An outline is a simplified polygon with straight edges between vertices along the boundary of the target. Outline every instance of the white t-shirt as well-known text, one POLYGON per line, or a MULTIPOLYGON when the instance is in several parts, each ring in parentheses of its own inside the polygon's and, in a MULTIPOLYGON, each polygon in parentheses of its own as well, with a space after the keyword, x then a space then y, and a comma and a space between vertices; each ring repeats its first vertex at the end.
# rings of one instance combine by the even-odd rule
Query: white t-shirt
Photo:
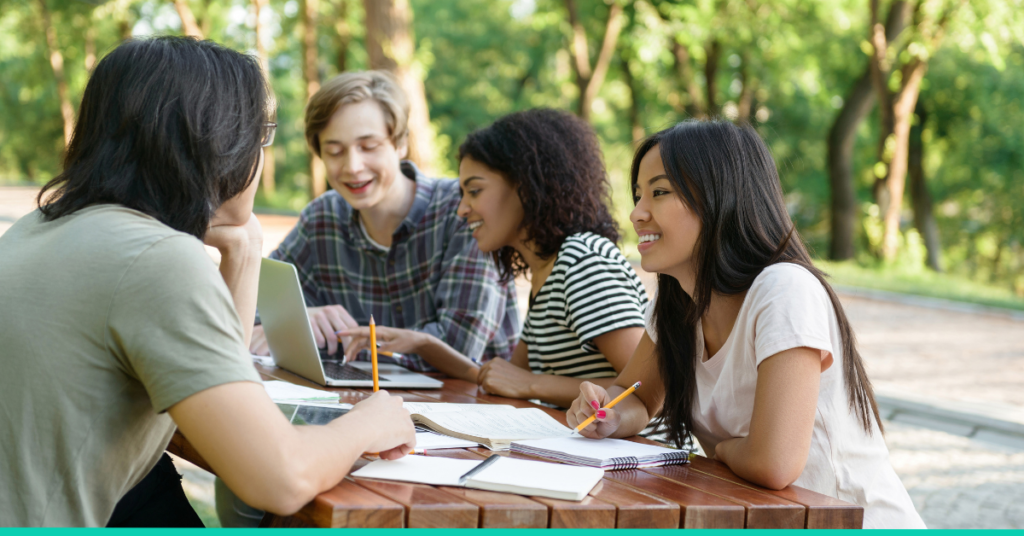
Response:
MULTIPOLYGON (((864 528, 926 528, 907 492, 890 464, 888 451, 877 423, 872 416, 872 434, 867 434, 855 414, 850 410, 845 382, 841 338, 835 313, 826 290, 808 270, 795 264, 779 263, 765 268, 749 289, 727 341, 715 355, 707 359, 701 325, 697 323, 697 346, 704 354, 696 367, 698 397, 693 431, 705 452, 713 453, 717 444, 726 439, 748 436, 754 401, 758 367, 765 359, 788 349, 806 347, 821 350, 823 364, 832 363, 822 374, 811 445, 805 469, 793 484, 865 507, 864 528)), ((656 297, 650 305, 645 316, 647 331, 653 341, 657 335, 652 319, 656 297)))

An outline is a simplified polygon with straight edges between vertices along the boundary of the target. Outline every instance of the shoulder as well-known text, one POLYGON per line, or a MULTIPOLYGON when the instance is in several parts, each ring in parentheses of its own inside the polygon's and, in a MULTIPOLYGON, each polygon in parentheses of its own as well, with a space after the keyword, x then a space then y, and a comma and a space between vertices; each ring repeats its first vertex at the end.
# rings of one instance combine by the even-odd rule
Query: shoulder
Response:
POLYGON ((301 211, 300 218, 301 221, 314 221, 326 219, 333 219, 342 220, 350 216, 352 211, 351 207, 340 195, 337 191, 329 190, 312 201, 301 211))
POLYGON ((616 245, 606 238, 590 232, 585 232, 572 235, 566 238, 559 250, 557 263, 570 264, 576 264, 587 259, 591 259, 618 264, 627 262, 616 245))
POLYGON ((765 268, 755 279, 748 292, 748 298, 755 307, 796 306, 807 306, 811 304, 831 304, 831 300, 823 284, 816 276, 803 266, 791 263, 776 263, 765 268))

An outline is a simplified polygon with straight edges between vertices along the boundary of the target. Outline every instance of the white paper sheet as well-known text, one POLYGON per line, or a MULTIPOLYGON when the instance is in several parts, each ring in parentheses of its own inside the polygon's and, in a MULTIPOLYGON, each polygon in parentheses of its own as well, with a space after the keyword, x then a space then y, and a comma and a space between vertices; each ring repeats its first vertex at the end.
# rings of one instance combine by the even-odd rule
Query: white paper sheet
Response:
POLYGON ((274 402, 285 401, 312 400, 339 400, 338 393, 305 387, 282 381, 273 380, 264 382, 264 387, 271 398, 274 402))
POLYGON ((385 460, 377 460, 352 473, 353 477, 401 481, 437 485, 459 486, 458 481, 460 477, 484 460, 467 460, 409 455, 400 459, 391 461, 385 460))
POLYGON ((480 446, 478 443, 451 437, 431 432, 416 432, 416 441, 415 452, 421 452, 428 449, 472 448, 480 446))

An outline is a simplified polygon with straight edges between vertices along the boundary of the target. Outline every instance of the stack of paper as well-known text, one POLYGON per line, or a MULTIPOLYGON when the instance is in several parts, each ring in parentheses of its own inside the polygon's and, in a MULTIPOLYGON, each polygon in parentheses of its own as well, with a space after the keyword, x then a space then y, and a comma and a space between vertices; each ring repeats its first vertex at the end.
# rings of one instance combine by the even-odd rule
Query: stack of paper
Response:
POLYGON ((393 461, 377 460, 352 473, 352 477, 400 481, 449 486, 460 486, 470 488, 577 501, 582 500, 605 475, 601 469, 547 463, 543 462, 503 458, 466 480, 464 484, 459 484, 460 477, 484 461, 418 456, 412 455, 393 461))
POLYGON ((617 439, 593 439, 577 436, 545 439, 517 441, 511 443, 511 451, 562 462, 599 468, 606 470, 626 469, 688 463, 689 459, 689 452, 617 439))

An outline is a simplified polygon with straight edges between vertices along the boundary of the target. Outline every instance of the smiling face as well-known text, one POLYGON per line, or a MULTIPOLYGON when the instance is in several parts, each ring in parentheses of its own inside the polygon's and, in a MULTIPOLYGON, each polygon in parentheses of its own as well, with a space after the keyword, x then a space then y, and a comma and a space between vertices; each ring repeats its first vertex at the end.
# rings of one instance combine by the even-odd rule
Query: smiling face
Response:
POLYGON ((524 216, 523 206, 517 192, 509 183, 502 174, 467 156, 460 161, 459 174, 460 187, 463 195, 456 214, 466 219, 480 250, 484 252, 493 252, 505 246, 512 246, 519 241, 521 233, 520 226, 524 216))
POLYGON ((354 209, 362 210, 375 206, 387 198, 397 178, 401 176, 399 161, 407 155, 407 146, 404 142, 397 148, 391 140, 383 112, 378 102, 369 99, 358 102, 342 105, 333 115, 325 128, 319 135, 321 156, 327 171, 327 179, 331 185, 354 209))
POLYGON ((640 163, 634 193, 636 204, 630 218, 640 240, 638 248, 641 258, 641 265, 644 271, 662 273, 673 276, 681 282, 694 279, 695 269, 691 264, 701 229, 700 217, 688 207, 677 187, 666 174, 659 148, 657 144, 645 154, 640 163))

